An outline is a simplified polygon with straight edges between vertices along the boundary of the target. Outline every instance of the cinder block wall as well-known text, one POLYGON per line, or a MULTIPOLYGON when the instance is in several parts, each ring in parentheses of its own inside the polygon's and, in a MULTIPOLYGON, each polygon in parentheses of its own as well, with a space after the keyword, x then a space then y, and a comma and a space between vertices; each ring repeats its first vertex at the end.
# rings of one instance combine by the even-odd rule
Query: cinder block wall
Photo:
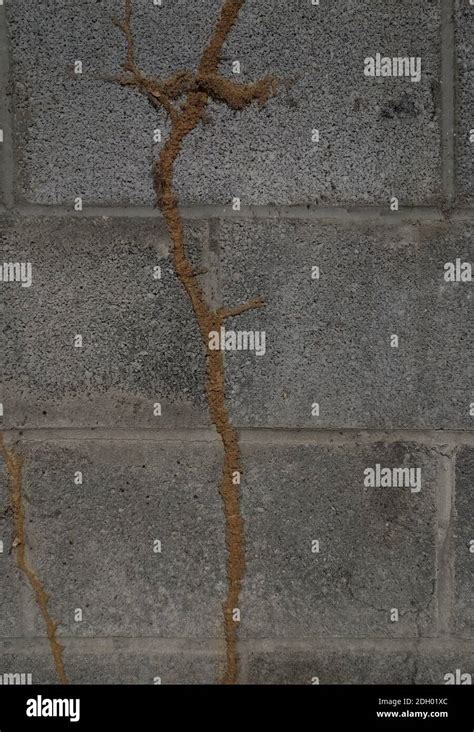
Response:
MULTIPOLYGON (((210 307, 231 307, 261 295, 267 305, 226 322, 229 329, 265 332, 265 352, 225 352, 226 402, 242 448, 241 510, 244 521, 246 568, 238 610, 239 683, 469 683, 474 670, 472 597, 474 440, 473 431, 472 313, 473 97, 472 49, 474 8, 468 0, 319 0, 246 0, 224 45, 219 72, 229 80, 247 84, 271 73, 280 83, 267 104, 237 111, 211 100, 205 121, 185 139, 173 178, 185 227, 186 247, 210 307), (365 58, 378 56, 421 59, 421 78, 364 75, 365 58)), ((219 489, 224 451, 209 416, 205 384, 206 355, 193 309, 173 266, 168 229, 155 200, 151 170, 170 132, 170 120, 138 91, 105 79, 119 74, 127 49, 112 16, 123 16, 122 0, 4 0, 0 5, 0 129, 3 340, 2 375, 3 432, 0 531, 0 683, 8 683, 9 674, 31 673, 34 683, 55 683, 59 677, 41 603, 21 562, 22 555, 47 594, 68 681, 79 683, 218 683, 226 657, 222 604, 227 593, 225 519, 219 489), (9 264, 31 264, 31 281, 15 278, 9 264)), ((133 0, 136 59, 145 73, 166 78, 178 70, 196 70, 225 0, 133 0)))

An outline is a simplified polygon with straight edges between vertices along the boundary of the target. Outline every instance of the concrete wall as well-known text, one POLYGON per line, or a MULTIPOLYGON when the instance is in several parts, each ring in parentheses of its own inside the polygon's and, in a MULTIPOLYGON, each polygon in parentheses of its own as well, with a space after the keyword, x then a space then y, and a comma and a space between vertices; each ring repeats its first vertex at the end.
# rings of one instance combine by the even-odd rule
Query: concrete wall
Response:
MULTIPOLYGON (((319 0, 247 0, 224 48, 220 73, 233 80, 232 62, 240 60, 242 83, 273 73, 280 81, 278 92, 263 108, 255 104, 239 112, 212 101, 206 121, 185 140, 175 175, 191 260, 207 271, 198 277, 209 303, 219 308, 262 296, 267 306, 229 321, 228 328, 266 331, 265 355, 239 351, 225 353, 227 405, 240 436, 244 470, 241 488, 247 567, 239 609, 239 681, 255 683, 446 683, 448 674, 474 674, 472 583, 473 540, 474 404, 472 361, 472 282, 465 273, 451 282, 446 265, 472 263, 472 129, 474 8, 468 0, 319 0), (421 79, 364 76, 364 58, 375 55, 420 57, 421 79), (366 486, 364 470, 377 466, 419 469, 420 482, 402 487, 366 486)), ((173 270, 167 228, 155 203, 150 171, 169 131, 169 121, 136 91, 103 80, 119 72, 126 46, 111 17, 123 14, 120 0, 6 0, 0 3, 1 263, 31 263, 33 281, 0 283, 2 299, 2 422, 5 445, 0 488, 0 674, 31 673, 38 684, 57 681, 43 617, 27 577, 17 568, 18 534, 11 504, 13 478, 7 455, 21 459, 26 552, 47 593, 70 682, 86 683, 217 683, 225 657, 221 606, 227 589, 223 510, 218 491, 223 449, 209 418, 205 390, 205 354, 191 305, 173 270)), ((146 73, 167 76, 180 69, 196 69, 223 0, 134 0, 137 60, 146 73)))

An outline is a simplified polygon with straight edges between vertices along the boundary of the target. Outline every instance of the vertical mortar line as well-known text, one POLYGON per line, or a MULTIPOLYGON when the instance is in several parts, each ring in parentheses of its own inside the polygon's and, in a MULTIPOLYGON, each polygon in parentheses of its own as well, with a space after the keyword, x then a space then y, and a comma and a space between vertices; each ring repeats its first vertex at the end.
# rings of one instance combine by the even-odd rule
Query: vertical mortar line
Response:
POLYGON ((441 468, 442 474, 441 479, 437 483, 436 506, 436 630, 438 635, 449 635, 451 631, 451 621, 454 597, 454 551, 453 530, 456 448, 452 448, 448 454, 441 454, 441 468))
POLYGON ((4 206, 8 209, 14 207, 14 168, 13 135, 13 85, 11 75, 9 51, 10 47, 5 4, 0 6, 0 127, 3 131, 3 142, 0 142, 0 157, 2 170, 0 184, 4 206))
POLYGON ((441 0, 441 164, 443 203, 449 207, 453 204, 455 193, 455 150, 454 146, 455 132, 455 115, 454 111, 455 99, 455 39, 454 16, 454 0, 441 0))

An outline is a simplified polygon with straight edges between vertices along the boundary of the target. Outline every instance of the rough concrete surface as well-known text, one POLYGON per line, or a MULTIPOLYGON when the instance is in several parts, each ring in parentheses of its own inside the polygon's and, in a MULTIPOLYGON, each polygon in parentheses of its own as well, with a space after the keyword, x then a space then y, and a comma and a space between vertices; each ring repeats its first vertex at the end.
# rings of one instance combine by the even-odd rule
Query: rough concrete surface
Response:
MULTIPOLYGON (((8 307, 4 318, 6 338, 3 366, 4 423, 10 427, 37 426, 143 426, 154 427, 208 423, 203 387, 203 360, 201 350, 193 347, 199 337, 189 305, 183 297, 169 260, 166 231, 161 221, 89 220, 80 224, 77 220, 48 219, 40 222, 31 219, 0 222, 0 234, 3 262, 18 257, 32 264, 31 287, 18 287, 16 283, 7 283, 8 307), (161 267, 161 279, 155 279, 155 267, 161 267), (82 336, 82 346, 75 347, 76 335, 82 336), (161 405, 161 415, 154 415, 156 402, 161 405)), ((193 224, 189 231, 188 246, 194 250, 197 264, 206 245, 206 224, 193 224)))
MULTIPOLYGON (((168 642, 167 644, 147 638, 145 643, 136 642, 132 644, 122 641, 98 640, 90 641, 70 639, 65 654, 66 662, 71 670, 70 675, 71 683, 80 684, 128 684, 161 685, 181 683, 194 684, 212 684, 222 662, 219 653, 200 649, 191 650, 183 644, 168 642)), ((0 646, 0 662, 4 673, 30 673, 34 684, 55 684, 55 675, 47 643, 40 641, 31 641, 26 645, 17 644, 13 653, 11 644, 5 640, 0 646)))
POLYGON ((461 635, 472 638, 474 634, 473 585, 472 557, 474 553, 474 545, 472 533, 472 513, 474 482, 474 449, 464 448, 458 454, 456 458, 456 484, 454 529, 455 543, 455 598, 456 604, 455 623, 456 631, 461 635))
POLYGON ((242 599, 242 612, 245 619, 240 631, 243 637, 313 637, 328 635, 354 637, 374 635, 380 637, 415 636, 430 632, 435 602, 434 535, 434 502, 439 478, 436 456, 401 443, 388 446, 376 443, 369 448, 321 448, 306 446, 245 448, 245 489, 243 495, 243 510, 246 521, 248 567, 242 599), (364 470, 377 464, 420 468, 421 486, 417 494, 409 488, 364 487, 364 470), (391 621, 391 609, 398 609, 398 621, 391 621))
POLYGON ((21 637, 26 630, 23 608, 23 601, 26 597, 23 590, 25 584, 16 569, 15 557, 11 549, 15 537, 11 519, 11 511, 9 504, 7 477, 2 464, 0 483, 0 580, 1 586, 9 589, 2 594, 0 621, 0 634, 2 638, 15 637, 21 637))
POLYGON ((221 283, 223 305, 261 295, 267 307, 238 317, 229 328, 265 331, 265 354, 230 352, 225 356, 228 362, 228 393, 236 423, 248 426, 283 427, 338 427, 463 429, 471 426, 472 376, 468 368, 474 357, 471 329, 472 288, 465 282, 446 282, 444 266, 458 257, 470 263, 474 256, 473 226, 461 225, 396 226, 323 224, 296 221, 258 222, 238 222, 234 220, 221 223, 218 236, 221 249, 221 283), (312 415, 312 403, 319 403, 319 415, 312 415), (313 267, 319 267, 318 279, 312 279, 313 267), (398 347, 392 347, 391 336, 398 336, 398 347))
MULTIPOLYGON (((222 73, 244 83, 271 73, 280 80, 280 91, 263 112, 253 107, 238 113, 213 103, 207 124, 189 136, 178 164, 176 182, 182 202, 229 202, 235 195, 247 203, 387 203, 393 194, 405 205, 433 203, 439 199, 441 187, 439 109, 440 65, 439 55, 440 3, 417 0, 376 0, 363 5, 339 0, 324 8, 281 0, 248 0, 224 47, 222 73), (380 50, 388 56, 413 55, 422 58, 422 78, 415 84, 407 78, 390 78, 388 90, 382 79, 363 75, 364 59, 380 50), (241 74, 232 74, 232 61, 240 60, 241 74), (312 142, 312 129, 320 129, 320 143, 312 142)), ((155 116, 144 98, 100 80, 99 76, 118 74, 124 53, 123 40, 110 19, 122 11, 119 0, 105 2, 53 0, 33 7, 29 0, 15 0, 7 5, 16 93, 15 136, 19 175, 17 191, 20 198, 36 203, 72 205, 75 196, 82 195, 87 203, 150 203, 153 196, 150 184, 150 161, 154 152, 153 129, 167 129, 164 115, 155 116), (83 62, 83 75, 74 75, 71 70, 76 59, 83 62), (32 44, 35 48, 33 65, 28 50, 32 44)), ((179 69, 194 69, 221 7, 220 0, 164 2, 160 9, 147 0, 136 0, 136 58, 147 73, 167 76, 179 69)))
POLYGON ((472 159, 474 140, 472 113, 474 102, 474 74, 472 66, 472 59, 474 47, 474 16, 471 5, 464 0, 456 0, 457 72, 457 84, 456 88, 457 96, 456 121, 457 156, 456 162, 457 174, 457 194, 460 200, 467 200, 472 201, 474 193, 474 187, 472 171, 472 159))
MULTIPOLYGON (((42 444, 28 453, 24 479, 27 507, 28 535, 38 574, 44 577, 51 596, 50 607, 54 616, 60 620, 59 635, 78 636, 145 636, 202 638, 220 635, 219 601, 225 586, 225 572, 220 549, 223 539, 219 499, 214 485, 218 464, 215 448, 204 449, 202 445, 191 446, 185 453, 179 444, 167 443, 158 448, 151 444, 87 442, 81 443, 42 444), (76 485, 74 481, 76 471, 82 471, 82 485, 76 485), (75 609, 82 609, 82 621, 75 620, 75 609)), ((35 636, 42 633, 42 619, 36 613, 31 630, 35 636)))
POLYGON ((445 675, 455 672, 456 667, 461 666, 463 672, 472 673, 474 666, 474 653, 462 649, 452 652, 434 651, 428 647, 394 649, 386 646, 374 655, 374 648, 352 646, 339 651, 317 650, 292 653, 284 648, 278 648, 271 652, 250 652, 249 665, 249 683, 286 684, 407 684, 429 684, 440 685, 446 682, 445 675))
POLYGON ((32 674, 34 683, 121 684, 468 684, 473 676, 473 385, 472 34, 474 7, 469 0, 303 0, 163 0, 161 7, 150 0, 5 0, 0 3, 0 626, 0 685, 24 683, 21 674, 32 674))

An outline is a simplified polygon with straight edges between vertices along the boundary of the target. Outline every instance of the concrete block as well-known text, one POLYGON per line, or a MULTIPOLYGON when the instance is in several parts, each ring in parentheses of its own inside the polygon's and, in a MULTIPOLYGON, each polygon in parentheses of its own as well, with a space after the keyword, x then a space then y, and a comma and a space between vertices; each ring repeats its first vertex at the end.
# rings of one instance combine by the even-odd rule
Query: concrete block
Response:
POLYGON ((452 645, 452 649, 440 648, 428 653, 419 652, 417 660, 417 670, 415 683, 428 684, 459 685, 472 685, 474 677, 474 648, 466 644, 461 648, 455 643, 449 640, 444 644, 440 643, 440 646, 452 645))
POLYGON ((244 443, 243 508, 246 530, 247 571, 243 589, 240 638, 311 638, 330 635, 349 637, 415 637, 430 632, 434 605, 435 573, 434 502, 439 469, 437 456, 410 444, 375 444, 370 446, 260 445, 254 447, 244 443), (383 468, 413 468, 412 477, 419 475, 421 490, 405 487, 372 487, 364 485, 367 468, 376 469, 377 463, 383 468))
MULTIPOLYGON (((280 0, 247 0, 224 46, 220 71, 224 76, 246 84, 271 73, 279 80, 279 94, 261 110, 255 105, 237 113, 218 103, 210 104, 208 121, 187 138, 176 170, 176 187, 183 202, 225 203, 238 196, 246 204, 289 203, 386 203, 396 195, 402 204, 436 203, 440 195, 439 75, 440 2, 418 0, 373 0, 369 5, 339 0, 317 6, 280 0), (411 76, 370 77, 364 74, 365 58, 390 57, 421 59, 421 78, 413 83, 411 76), (240 74, 233 73, 233 61, 240 61, 240 74), (315 129, 319 131, 319 142, 313 141, 315 129)), ((112 15, 122 15, 122 2, 114 0, 105 7, 91 0, 79 0, 72 5, 54 0, 40 6, 24 0, 7 3, 15 83, 15 123, 19 197, 35 203, 68 203, 81 194, 86 203, 151 203, 153 198, 150 174, 152 156, 158 156, 161 143, 153 143, 153 131, 159 127, 165 137, 168 127, 164 113, 154 111, 139 93, 104 82, 103 76, 117 75, 125 55, 124 39, 112 22, 112 15), (75 61, 83 61, 83 74, 73 73, 75 61)), ((180 0, 157 7, 148 0, 135 0, 134 23, 138 63, 146 73, 164 78, 181 69, 194 70, 210 38, 222 5, 221 0, 204 0, 193 4, 180 0)))
POLYGON ((474 103, 474 75, 472 69, 472 59, 474 52, 474 9, 468 0, 455 0, 456 12, 456 111, 456 150, 457 156, 455 169, 456 175, 456 190, 458 201, 472 201, 474 196, 473 161, 473 148, 474 144, 470 139, 474 125, 472 119, 472 111, 474 103))
MULTIPOLYGON (((221 603, 226 589, 222 507, 217 488, 220 472, 220 454, 203 443, 193 443, 105 441, 81 442, 68 441, 24 444, 24 493, 27 504, 27 534, 31 560, 50 597, 50 614, 60 622, 60 636, 220 637, 222 632, 221 603), (154 540, 161 541, 161 552, 154 553, 154 540)), ((434 597, 434 497, 438 464, 432 456, 411 445, 374 446, 354 449, 307 446, 244 446, 243 493, 247 564, 242 600, 241 638, 278 638, 339 635, 359 637, 375 634, 385 636, 418 636, 431 628, 434 597), (418 493, 408 487, 380 488, 364 487, 364 470, 375 465, 420 468, 422 487, 418 493), (313 540, 319 540, 319 552, 313 552, 313 540), (392 609, 398 609, 398 621, 392 619, 392 609)), ((31 631, 36 637, 44 632, 44 623, 36 610, 31 616, 31 631)))
POLYGON ((57 679, 51 652, 47 642, 30 641, 26 643, 20 639, 0 641, 0 675, 2 679, 2 686, 38 684, 52 684, 57 683, 57 679))
POLYGON ((474 560, 474 536, 472 524, 474 479, 474 449, 466 447, 460 450, 456 457, 455 508, 454 534, 455 542, 455 592, 454 625, 456 632, 464 636, 472 637, 474 633, 474 589, 473 584, 474 572, 473 568, 474 560))
POLYGON ((218 682, 220 671, 220 659, 207 654, 192 655, 183 650, 176 654, 153 651, 153 643, 151 640, 149 650, 138 653, 119 651, 92 653, 65 652, 65 661, 70 671, 71 682, 78 684, 146 684, 162 685, 173 684, 214 684, 218 682))
POLYGON ((254 684, 300 685, 355 684, 411 684, 414 673, 414 664, 408 651, 388 654, 377 653, 371 650, 365 652, 345 651, 315 651, 311 653, 302 651, 278 650, 273 652, 261 653, 252 653, 249 660, 249 683, 254 684))
POLYGON ((449 674, 453 673, 455 679, 457 678, 453 664, 458 664, 467 669, 473 667, 473 655, 467 651, 456 653, 429 651, 421 649, 392 649, 374 647, 362 649, 355 646, 351 648, 328 650, 300 651, 282 648, 264 652, 251 652, 249 660, 249 683, 256 684, 331 684, 391 684, 414 685, 426 684, 443 685, 450 681, 449 674))
MULTIPOLYGON (((66 675, 69 683, 81 685, 94 684, 134 684, 151 685, 184 684, 215 684, 219 678, 222 656, 204 651, 193 653, 175 643, 176 651, 152 639, 147 639, 146 643, 138 641, 123 642, 100 638, 88 639, 69 639, 65 641, 63 656, 66 675)), ((58 683, 49 647, 46 641, 31 641, 27 644, 22 640, 0 643, 0 687, 19 683, 48 684, 58 683)))
POLYGON ((343 428, 472 428, 473 418, 469 413, 473 399, 470 369, 473 353, 470 325, 471 281, 446 281, 458 264, 471 264, 473 257, 472 227, 464 224, 387 226, 367 224, 284 221, 229 221, 222 222, 218 237, 222 252, 220 278, 224 305, 234 305, 260 295, 266 301, 266 308, 250 311, 225 323, 228 330, 265 332, 265 353, 259 357, 256 350, 226 350, 228 402, 233 421, 240 426, 343 428))
MULTIPOLYGON (((50 596, 50 613, 60 624, 58 633, 62 636, 181 637, 185 638, 220 637, 222 622, 221 604, 226 591, 224 530, 221 503, 217 488, 220 475, 220 458, 215 449, 203 443, 99 441, 89 442, 32 443, 25 451, 24 491, 27 498, 27 531, 34 565, 50 596), (80 471, 83 484, 75 484, 80 471)), ((31 631, 37 636, 45 633, 42 618, 36 613, 31 631)))
MULTIPOLYGON (((252 649, 247 660, 247 684, 314 684, 318 680, 320 685, 335 684, 430 684, 439 685, 467 683, 474 673, 473 653, 468 650, 425 650, 422 645, 416 650, 373 646, 364 648, 346 642, 340 649, 327 646, 302 649, 278 646, 267 649, 252 649)), ((119 648, 121 644, 102 639, 92 639, 88 641, 69 641, 63 654, 69 682, 77 684, 156 684, 159 677, 162 685, 174 683, 185 684, 217 683, 221 666, 219 656, 204 652, 190 653, 183 649, 173 651, 161 649, 154 640, 149 640, 148 649, 119 648)), ((53 684, 57 682, 47 642, 0 641, 0 676, 4 686, 30 680, 35 684, 53 684)))
MULTIPOLYGON (((39 426, 144 426, 158 429, 171 426, 208 424, 207 407, 204 391, 204 350, 187 295, 175 276, 168 254, 169 242, 164 224, 160 220, 51 218, 4 221, 0 233, 3 261, 31 264, 31 282, 1 282, 5 312, 5 353, 2 366, 4 415, 5 427, 39 426), (161 267, 161 279, 155 279, 155 267, 161 267), (77 336, 82 336, 82 346, 76 348, 77 336)), ((206 244, 206 224, 194 224, 187 229, 187 244, 194 263, 199 263, 206 244)))

